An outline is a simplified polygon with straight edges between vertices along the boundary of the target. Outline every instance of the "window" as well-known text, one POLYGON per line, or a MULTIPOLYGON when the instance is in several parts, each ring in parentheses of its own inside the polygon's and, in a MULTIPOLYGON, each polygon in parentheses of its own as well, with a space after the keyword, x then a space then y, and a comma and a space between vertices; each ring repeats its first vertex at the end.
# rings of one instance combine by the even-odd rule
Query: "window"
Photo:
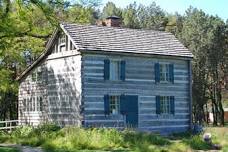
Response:
POLYGON ((61 36, 60 34, 59 43, 60 44, 62 44, 66 42, 66 37, 63 33, 61 36))
POLYGON ((23 100, 23 107, 24 105, 23 109, 28 112, 41 111, 43 110, 43 98, 39 96, 35 97, 29 98, 31 97, 29 97, 23 100))
POLYGON ((32 80, 33 82, 42 81, 42 72, 41 68, 39 68, 35 70, 32 74, 32 80))
POLYGON ((120 80, 125 81, 125 76, 126 62, 122 60, 122 61, 117 60, 113 60, 105 59, 104 62, 104 80, 120 80))
POLYGON ((32 81, 35 82, 36 82, 36 72, 35 70, 32 74, 32 81))
POLYGON ((160 103, 161 113, 166 114, 170 114, 171 112, 171 108, 170 97, 168 96, 161 96, 160 99, 160 103))
POLYGON ((160 69, 159 67, 160 71, 160 81, 165 82, 170 80, 169 77, 169 65, 167 64, 160 64, 160 69))
POLYGON ((159 114, 174 114, 175 107, 174 100, 174 96, 156 96, 156 113, 159 114))
POLYGON ((26 111, 26 99, 23 99, 22 104, 23 107, 22 108, 23 111, 26 111))
POLYGON ((120 61, 111 61, 110 64, 110 80, 120 80, 120 61))
POLYGON ((110 108, 110 113, 113 114, 119 114, 120 112, 120 96, 109 96, 109 99, 110 103, 109 101, 110 106, 109 104, 110 108))
POLYGON ((174 65, 172 64, 166 64, 162 63, 164 64, 155 63, 155 81, 156 83, 161 82, 170 82, 174 83, 174 65))
POLYGON ((43 98, 41 97, 37 97, 37 103, 36 101, 37 106, 36 107, 36 111, 42 111, 43 104, 42 101, 43 103, 43 98))
POLYGON ((27 100, 27 111, 32 111, 32 100, 33 99, 29 98, 27 100))

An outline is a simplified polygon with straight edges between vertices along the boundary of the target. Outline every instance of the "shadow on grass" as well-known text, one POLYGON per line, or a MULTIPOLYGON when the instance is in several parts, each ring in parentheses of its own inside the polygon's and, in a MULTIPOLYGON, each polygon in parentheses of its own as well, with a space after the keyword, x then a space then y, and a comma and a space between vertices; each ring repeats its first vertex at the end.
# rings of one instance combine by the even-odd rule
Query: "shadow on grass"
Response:
POLYGON ((1 147, 0 145, 0 152, 19 152, 19 150, 15 148, 9 147, 1 147))
POLYGON ((181 140, 181 142, 193 149, 196 150, 212 150, 212 146, 209 144, 203 141, 202 134, 193 135, 191 132, 182 132, 184 133, 180 133, 174 134, 168 138, 171 140, 181 140))

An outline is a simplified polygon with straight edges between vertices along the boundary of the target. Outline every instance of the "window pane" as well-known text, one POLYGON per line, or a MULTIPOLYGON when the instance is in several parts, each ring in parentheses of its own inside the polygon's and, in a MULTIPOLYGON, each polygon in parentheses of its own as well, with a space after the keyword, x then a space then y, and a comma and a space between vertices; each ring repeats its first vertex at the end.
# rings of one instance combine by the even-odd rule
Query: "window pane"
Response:
POLYGON ((37 81, 41 81, 42 79, 42 72, 40 71, 41 72, 37 72, 37 81))
POLYGON ((32 74, 32 81, 35 82, 36 80, 36 74, 37 74, 35 70, 32 74))
POLYGON ((28 107, 28 111, 32 111, 32 98, 29 98, 28 102, 29 106, 28 107))
POLYGON ((119 100, 120 100, 119 96, 110 96, 110 113, 113 114, 118 114, 120 110, 119 105, 120 107, 119 103, 120 105, 119 100))
POLYGON ((160 101, 161 113, 166 114, 170 114, 171 113, 171 109, 170 96, 160 96, 160 101))
POLYGON ((160 81, 169 81, 169 64, 160 64, 160 81))
POLYGON ((110 80, 119 80, 120 78, 120 62, 118 61, 111 61, 110 64, 110 80))
POLYGON ((23 111, 26 111, 26 99, 23 99, 22 104, 23 107, 22 108, 23 111))
POLYGON ((36 98, 34 97, 33 96, 32 104, 31 111, 35 111, 36 102, 35 104, 36 101, 36 98))

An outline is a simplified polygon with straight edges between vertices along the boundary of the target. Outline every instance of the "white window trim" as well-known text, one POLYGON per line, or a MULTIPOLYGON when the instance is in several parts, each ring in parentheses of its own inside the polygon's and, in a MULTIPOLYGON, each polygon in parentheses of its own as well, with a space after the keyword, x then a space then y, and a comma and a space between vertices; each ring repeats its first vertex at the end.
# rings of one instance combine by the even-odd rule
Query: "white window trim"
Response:
POLYGON ((43 108, 44 99, 42 94, 36 94, 32 96, 28 96, 25 98, 23 98, 22 103, 23 101, 22 106, 23 106, 22 109, 24 113, 39 113, 43 111, 43 108), (39 111, 38 108, 38 101, 41 97, 42 99, 42 107, 40 103, 39 104, 39 111), (40 110, 41 108, 42 110, 40 110))

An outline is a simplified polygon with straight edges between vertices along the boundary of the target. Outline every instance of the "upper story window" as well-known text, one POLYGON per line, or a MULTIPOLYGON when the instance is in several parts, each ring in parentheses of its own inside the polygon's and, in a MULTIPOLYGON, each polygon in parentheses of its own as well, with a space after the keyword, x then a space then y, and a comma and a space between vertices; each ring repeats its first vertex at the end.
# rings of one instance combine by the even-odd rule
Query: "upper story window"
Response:
POLYGON ((113 60, 104 60, 104 79, 107 80, 125 80, 125 61, 113 60))
POLYGON ((39 68, 35 70, 32 74, 32 80, 33 82, 37 82, 42 81, 42 73, 43 75, 41 68, 39 68))
POLYGON ((159 114, 174 114, 175 112, 174 96, 156 96, 156 113, 159 114))
POLYGON ((170 78, 169 73, 169 65, 167 64, 161 64, 159 65, 160 67, 160 81, 163 81, 161 82, 165 81, 169 81, 170 80, 169 76, 170 78))
POLYGON ((155 81, 156 83, 161 82, 170 82, 174 83, 174 65, 172 64, 168 64, 160 63, 162 64, 156 63, 155 64, 155 81))
POLYGON ((59 38, 59 47, 58 45, 59 52, 67 51, 66 50, 66 35, 65 34, 61 34, 59 38))
POLYGON ((110 61, 110 80, 120 80, 120 61, 110 61))
POLYGON ((61 34, 59 38, 59 44, 63 44, 64 43, 65 45, 66 41, 66 36, 63 34, 61 34))

